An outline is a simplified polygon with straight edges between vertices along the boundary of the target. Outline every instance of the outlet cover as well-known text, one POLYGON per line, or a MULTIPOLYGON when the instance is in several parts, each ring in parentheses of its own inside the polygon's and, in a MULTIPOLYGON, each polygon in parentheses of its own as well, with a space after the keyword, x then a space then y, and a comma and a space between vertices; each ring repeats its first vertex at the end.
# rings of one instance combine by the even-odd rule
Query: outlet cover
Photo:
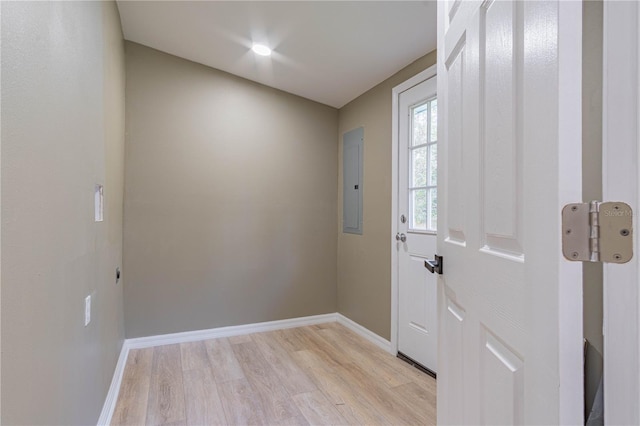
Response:
POLYGON ((91 295, 90 295, 85 298, 85 317, 84 326, 86 326, 90 323, 91 319, 91 295))

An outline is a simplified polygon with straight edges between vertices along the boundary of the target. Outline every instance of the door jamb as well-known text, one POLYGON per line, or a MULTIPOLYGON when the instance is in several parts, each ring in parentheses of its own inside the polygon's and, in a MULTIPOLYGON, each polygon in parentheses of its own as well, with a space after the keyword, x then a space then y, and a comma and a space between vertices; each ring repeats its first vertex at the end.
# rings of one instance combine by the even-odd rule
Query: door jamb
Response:
MULTIPOLYGON (((640 65, 640 31, 636 30, 640 18, 640 6, 636 3, 621 3, 605 0, 603 12, 603 187, 603 200, 619 200, 627 202, 635 209, 639 209, 640 192, 635 183, 628 185, 618 183, 625 181, 637 182, 640 153, 638 146, 640 139, 640 129, 637 124, 640 111, 639 69, 640 65)), ((637 424, 640 419, 640 410, 637 403, 640 393, 640 367, 638 361, 640 350, 640 296, 637 289, 639 272, 638 249, 637 245, 634 249, 634 259, 624 265, 604 264, 603 310, 604 358, 604 408, 605 424, 637 424)), ((638 230, 638 218, 635 211, 633 217, 633 228, 638 230)))
POLYGON ((398 292, 398 253, 396 245, 395 236, 398 231, 397 227, 398 219, 398 174, 399 166, 398 162, 399 132, 399 97, 401 93, 435 76, 436 76, 437 65, 435 64, 400 84, 396 86, 392 89, 392 192, 392 200, 391 233, 390 237, 391 245, 391 311, 391 354, 396 355, 398 351, 398 305, 399 301, 398 292))

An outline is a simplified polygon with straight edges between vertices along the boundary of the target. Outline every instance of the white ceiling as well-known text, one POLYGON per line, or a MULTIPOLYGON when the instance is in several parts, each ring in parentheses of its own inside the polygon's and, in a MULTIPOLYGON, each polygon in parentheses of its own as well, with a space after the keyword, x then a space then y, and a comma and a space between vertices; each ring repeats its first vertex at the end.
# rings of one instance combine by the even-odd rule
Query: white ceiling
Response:
POLYGON ((122 1, 118 2, 125 39, 132 41, 322 103, 339 108, 420 57, 436 48, 436 2, 414 1, 301 1, 279 2, 263 1, 253 2, 231 1, 122 1), (263 42, 275 50, 270 57, 259 57, 250 50, 253 42, 263 42))

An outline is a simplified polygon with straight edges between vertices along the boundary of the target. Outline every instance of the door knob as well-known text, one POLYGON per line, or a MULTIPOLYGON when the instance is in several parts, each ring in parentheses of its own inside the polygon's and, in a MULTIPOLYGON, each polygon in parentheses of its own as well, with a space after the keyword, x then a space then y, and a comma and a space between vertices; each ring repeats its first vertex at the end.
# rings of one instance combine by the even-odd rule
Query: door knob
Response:
POLYGON ((424 266, 432 273, 443 274, 443 257, 436 254, 434 257, 434 260, 425 260, 424 262, 424 266))
POLYGON ((397 241, 406 242, 406 235, 403 233, 397 233, 396 235, 396 239, 397 241))

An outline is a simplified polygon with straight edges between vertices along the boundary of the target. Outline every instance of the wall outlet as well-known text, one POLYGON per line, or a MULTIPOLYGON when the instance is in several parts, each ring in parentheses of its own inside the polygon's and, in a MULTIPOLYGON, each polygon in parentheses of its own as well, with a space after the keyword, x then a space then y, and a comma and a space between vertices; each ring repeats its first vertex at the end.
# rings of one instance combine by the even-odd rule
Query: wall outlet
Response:
POLYGON ((91 319, 91 295, 90 295, 85 298, 85 317, 84 326, 86 326, 90 323, 91 319))

